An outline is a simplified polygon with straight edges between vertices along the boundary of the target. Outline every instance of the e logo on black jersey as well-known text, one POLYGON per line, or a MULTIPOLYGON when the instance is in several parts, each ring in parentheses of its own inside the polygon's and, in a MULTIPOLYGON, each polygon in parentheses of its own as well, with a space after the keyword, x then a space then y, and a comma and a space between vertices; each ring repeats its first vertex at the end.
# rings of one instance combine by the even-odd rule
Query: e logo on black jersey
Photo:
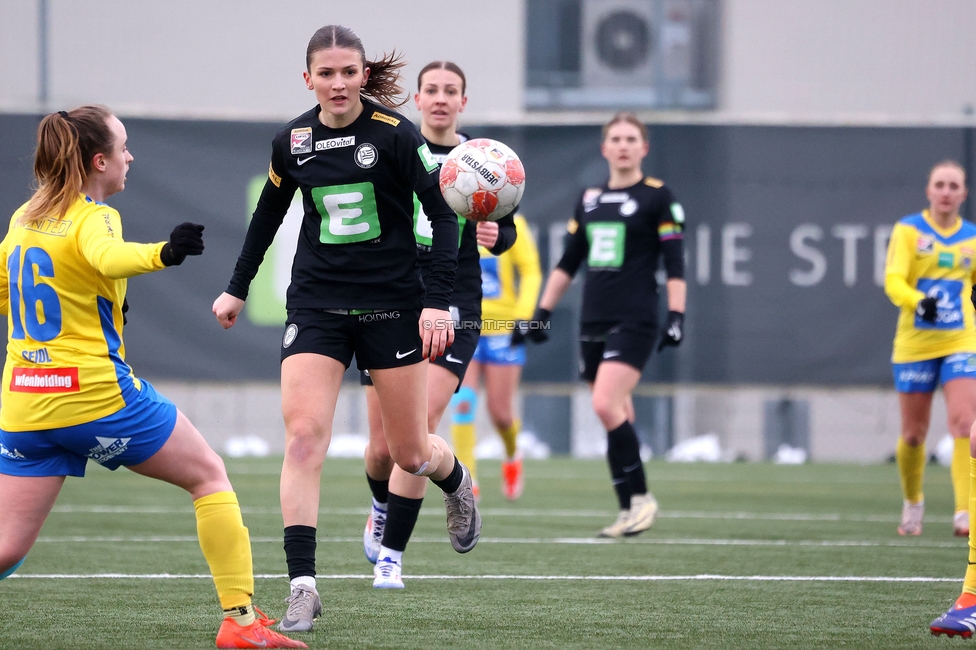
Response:
POLYGON ((370 168, 376 164, 378 157, 378 151, 375 146, 369 143, 363 143, 355 150, 354 157, 355 161, 358 166, 364 169, 370 168))

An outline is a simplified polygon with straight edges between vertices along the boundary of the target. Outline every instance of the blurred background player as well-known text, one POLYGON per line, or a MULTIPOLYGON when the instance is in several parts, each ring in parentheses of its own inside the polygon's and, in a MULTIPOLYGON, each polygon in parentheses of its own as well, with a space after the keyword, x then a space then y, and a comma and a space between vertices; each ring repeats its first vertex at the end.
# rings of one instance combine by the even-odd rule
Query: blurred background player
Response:
POLYGON ((930 208, 903 218, 896 224, 889 242, 884 290, 894 304, 901 308, 894 340, 892 358, 894 381, 899 400, 902 429, 895 451, 904 499, 899 535, 921 535, 924 510, 923 479, 927 457, 925 443, 929 427, 934 390, 941 384, 948 413, 947 422, 954 444, 951 466, 952 485, 955 497, 954 535, 969 535, 969 449, 970 429, 976 419, 976 334, 973 315, 965 301, 970 294, 976 273, 976 225, 963 220, 958 212, 967 195, 964 169, 955 161, 944 161, 932 167, 925 192, 930 208))
POLYGON ((291 594, 281 630, 309 631, 322 608, 315 581, 316 536, 322 467, 331 439, 336 404, 343 377, 354 356, 358 367, 370 370, 389 453, 402 470, 424 485, 429 477, 444 493, 448 515, 448 531, 453 543, 471 549, 479 539, 481 522, 471 489, 471 477, 443 439, 427 434, 427 360, 441 356, 454 339, 449 309, 457 262, 458 222, 438 189, 438 167, 417 127, 391 108, 398 105, 400 60, 394 55, 367 62, 361 40, 347 27, 332 25, 318 29, 307 45, 305 79, 318 104, 285 126, 274 138, 269 176, 255 211, 229 287, 214 303, 213 311, 224 328, 232 327, 243 307, 248 288, 298 189, 303 195, 304 215, 287 295, 288 318, 281 349, 282 407, 286 430, 280 492, 291 594), (429 221, 428 273, 421 280, 413 221, 415 201, 420 202, 429 221))
POLYGON ((537 247, 524 217, 517 215, 514 220, 518 238, 510 250, 497 257, 488 249, 481 247, 482 327, 480 339, 462 386, 452 400, 453 412, 451 432, 454 452, 472 472, 476 496, 478 491, 475 451, 477 437, 475 423, 479 378, 483 378, 489 416, 505 447, 505 458, 502 463, 502 492, 508 500, 520 498, 524 486, 522 460, 517 451, 517 438, 521 423, 515 416, 514 402, 526 356, 522 328, 512 329, 509 323, 526 321, 531 318, 539 294, 542 278, 537 247))
POLYGON ((662 258, 667 276, 668 318, 657 349, 681 344, 686 292, 683 255, 684 211, 662 180, 644 176, 641 165, 649 150, 647 129, 632 113, 620 112, 604 126, 601 152, 609 167, 609 181, 602 186, 585 189, 568 226, 566 250, 550 276, 526 337, 536 342, 546 341, 551 313, 572 282, 572 278, 585 260, 587 265, 581 314, 580 337, 582 367, 581 376, 591 387, 593 408, 608 433, 608 462, 620 509, 617 519, 598 534, 602 537, 619 537, 639 534, 652 525, 659 506, 648 489, 640 452, 640 442, 633 426, 635 418, 632 395, 657 339, 657 268, 662 258))
POLYGON ((0 521, 0 578, 9 575, 26 557, 68 476, 84 476, 88 458, 113 471, 119 467, 184 488, 193 500, 200 546, 209 565, 225 617, 216 640, 217 648, 307 647, 267 628, 272 622, 251 605, 254 584, 249 534, 222 461, 186 417, 146 381, 136 378, 125 361, 122 336, 127 279, 182 263, 187 255, 200 255, 204 249, 201 225, 182 223, 174 229, 168 242, 149 244, 124 242, 120 214, 103 201, 123 190, 130 161, 125 126, 104 106, 83 106, 68 112, 62 111, 45 116, 39 125, 34 170, 39 187, 28 202, 14 213, 0 248, 0 309, 7 314, 8 338, 0 414, 0 502, 5 510, 0 521))
MULTIPOLYGON (((372 373, 362 372, 360 381, 365 386, 370 434, 365 456, 366 474, 372 494, 372 504, 364 532, 364 551, 368 560, 374 564, 374 588, 402 588, 402 556, 417 521, 428 482, 395 466, 384 436, 384 420, 380 415, 377 392, 372 386, 372 373)), ((510 214, 495 222, 476 223, 459 217, 458 267, 451 302, 451 314, 457 321, 454 340, 443 355, 431 360, 427 376, 427 431, 434 433, 449 402, 460 384, 477 345, 480 331, 482 289, 478 247, 482 246, 497 254, 509 249, 515 240, 516 232, 514 222, 510 214)), ((457 131, 457 120, 467 101, 465 73, 455 64, 444 60, 426 64, 418 76, 418 91, 413 98, 421 115, 421 132, 438 167, 453 148, 468 138, 457 131)), ((415 203, 414 228, 424 279, 430 272, 430 225, 421 205, 415 203)), ((474 542, 461 544, 452 539, 457 552, 470 552, 474 542)))

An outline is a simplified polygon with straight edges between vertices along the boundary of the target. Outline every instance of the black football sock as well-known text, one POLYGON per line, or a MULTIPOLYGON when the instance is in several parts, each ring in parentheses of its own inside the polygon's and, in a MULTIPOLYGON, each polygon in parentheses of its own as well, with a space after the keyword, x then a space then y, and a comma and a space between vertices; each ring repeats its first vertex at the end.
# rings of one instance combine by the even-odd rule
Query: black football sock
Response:
POLYGON ((444 479, 439 480, 431 479, 434 484, 446 493, 454 493, 459 488, 463 478, 463 474, 462 465, 455 456, 454 460, 455 462, 454 467, 450 475, 444 479))
POLYGON ((630 422, 626 421, 608 434, 608 446, 614 446, 617 450, 620 469, 632 495, 637 494, 643 494, 647 493, 646 478, 640 454, 640 442, 635 430, 630 422))
POLYGON ((385 480, 377 480, 370 477, 367 472, 366 476, 367 481, 373 497, 378 503, 387 503, 389 492, 389 479, 385 480))
POLYGON ((413 499, 399 496, 394 493, 389 493, 387 517, 381 546, 397 551, 403 552, 411 536, 418 519, 423 499, 413 499))
POLYGON ((316 528, 307 526, 295 525, 284 528, 284 547, 289 575, 289 580, 304 576, 315 577, 316 528))

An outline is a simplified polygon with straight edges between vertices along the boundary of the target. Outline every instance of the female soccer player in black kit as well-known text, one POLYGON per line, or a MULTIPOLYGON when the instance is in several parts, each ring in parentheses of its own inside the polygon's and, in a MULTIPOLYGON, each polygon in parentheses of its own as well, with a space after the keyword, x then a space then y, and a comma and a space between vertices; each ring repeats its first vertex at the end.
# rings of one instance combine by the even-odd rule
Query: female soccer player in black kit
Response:
MULTIPOLYGON (((370 439, 365 456, 367 478, 373 495, 373 502, 364 533, 364 551, 368 560, 374 564, 374 588, 402 588, 402 554, 416 523, 427 486, 426 481, 395 466, 388 450, 376 392, 371 387, 370 375, 363 373, 362 382, 366 387, 370 432, 370 439)), ((479 245, 487 247, 493 254, 502 254, 514 244, 516 235, 513 217, 509 215, 497 221, 477 223, 461 219, 457 275, 451 302, 451 311, 459 320, 453 343, 443 355, 432 361, 428 371, 428 431, 433 433, 465 373, 479 340, 482 296, 479 245)), ((435 160, 440 164, 451 150, 468 138, 456 132, 457 117, 466 104, 464 72, 455 64, 444 60, 427 64, 420 72, 415 102, 421 114, 421 131, 435 160)), ((415 207, 415 232, 424 278, 431 273, 430 224, 420 206, 415 207)), ((474 545, 459 544, 457 539, 451 539, 457 552, 468 552, 474 545)))
POLYGON ((682 245, 683 210, 661 180, 644 176, 640 166, 649 149, 646 127, 631 113, 618 113, 603 129, 602 154, 609 164, 610 178, 604 186, 585 189, 568 228, 569 234, 565 253, 550 276, 526 337, 536 342, 546 341, 549 318, 584 259, 587 264, 580 329, 582 376, 591 386, 593 407, 608 433, 608 460, 620 507, 618 519, 599 533, 602 538, 637 535, 652 525, 659 506, 647 488, 634 421, 632 394, 655 344, 657 328, 657 283, 654 275, 662 257, 667 275, 668 321, 657 349, 681 344, 686 291, 682 245))
POLYGON ((473 546, 479 534, 480 520, 472 492, 470 473, 457 461, 446 442, 427 433, 427 359, 439 357, 454 339, 449 307, 455 272, 458 239, 457 218, 439 194, 437 164, 416 127, 389 107, 396 105, 400 63, 395 55, 368 62, 360 39, 348 28, 332 25, 317 30, 307 46, 305 81, 319 104, 281 129, 273 140, 269 177, 256 208, 229 287, 214 303, 213 311, 224 328, 232 327, 243 307, 248 288, 297 190, 301 190, 305 211, 287 297, 288 320, 282 343, 281 382, 286 438, 280 489, 286 555, 291 586, 288 610, 281 624, 281 630, 309 631, 322 606, 315 585, 316 530, 322 465, 330 442, 333 417, 342 378, 354 355, 358 366, 369 370, 375 386, 387 441, 393 460, 405 471, 430 479, 446 493, 449 533, 455 543, 473 546), (421 279, 412 218, 415 194, 428 216, 432 228, 428 275, 421 279))

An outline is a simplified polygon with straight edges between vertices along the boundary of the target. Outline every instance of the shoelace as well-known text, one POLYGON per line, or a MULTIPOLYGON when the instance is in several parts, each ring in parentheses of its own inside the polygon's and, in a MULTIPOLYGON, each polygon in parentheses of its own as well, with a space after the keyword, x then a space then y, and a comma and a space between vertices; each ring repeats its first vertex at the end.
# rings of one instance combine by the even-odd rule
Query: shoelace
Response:
POLYGON ((372 535, 374 539, 382 541, 383 532, 385 527, 387 514, 377 511, 373 511, 379 513, 373 519, 372 535))
POLYGON ((393 575, 396 564, 392 562, 383 562, 379 565, 378 570, 383 578, 389 578, 393 575))
POLYGON ((290 618, 294 618, 298 615, 302 608, 311 607, 312 595, 311 591, 303 589, 297 589, 287 597, 284 601, 290 604, 285 615, 290 618))

